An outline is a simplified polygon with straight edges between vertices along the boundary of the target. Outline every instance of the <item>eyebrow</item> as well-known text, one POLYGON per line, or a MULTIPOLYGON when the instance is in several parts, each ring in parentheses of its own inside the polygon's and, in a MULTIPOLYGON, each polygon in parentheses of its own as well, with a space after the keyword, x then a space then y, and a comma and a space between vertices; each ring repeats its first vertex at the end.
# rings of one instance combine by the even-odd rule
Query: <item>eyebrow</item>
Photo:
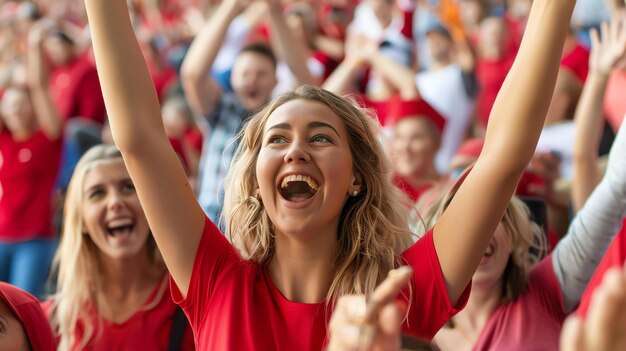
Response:
MULTIPOLYGON (((341 138, 340 134, 338 132, 334 127, 327 123, 318 121, 312 121, 314 122, 310 122, 307 126, 308 129, 323 128, 328 128, 332 129, 339 138, 341 138)), ((274 129, 278 129, 289 130, 293 129, 289 123, 279 123, 269 128, 268 131, 274 129)))

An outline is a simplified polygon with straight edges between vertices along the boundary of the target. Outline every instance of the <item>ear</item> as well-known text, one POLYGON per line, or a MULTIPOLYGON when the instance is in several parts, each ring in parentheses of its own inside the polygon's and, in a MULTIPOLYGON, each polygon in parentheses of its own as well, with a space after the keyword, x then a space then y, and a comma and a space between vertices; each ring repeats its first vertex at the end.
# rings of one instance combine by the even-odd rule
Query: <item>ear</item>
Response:
POLYGON ((348 190, 349 194, 353 196, 355 196, 355 191, 357 195, 358 194, 363 190, 364 186, 361 175, 354 173, 352 177, 352 181, 348 190))

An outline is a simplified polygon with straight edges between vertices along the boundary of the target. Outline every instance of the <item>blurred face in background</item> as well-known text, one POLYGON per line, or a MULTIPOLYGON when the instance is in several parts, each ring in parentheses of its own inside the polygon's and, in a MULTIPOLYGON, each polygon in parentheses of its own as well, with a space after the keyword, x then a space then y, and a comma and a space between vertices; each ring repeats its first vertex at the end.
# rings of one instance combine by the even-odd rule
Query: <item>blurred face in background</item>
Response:
POLYGON ((392 157, 396 173, 403 177, 408 178, 419 176, 433 168, 435 156, 439 148, 439 134, 432 122, 425 118, 416 117, 404 118, 397 123, 394 129, 394 134, 390 144, 392 157))
POLYGON ((493 17, 489 17, 482 22, 480 26, 479 45, 478 44, 479 50, 481 56, 491 58, 499 58, 504 54, 506 41, 508 34, 508 29, 505 23, 501 18, 493 17))
POLYGON ((437 30, 428 32, 426 36, 426 41, 430 52, 432 57, 435 62, 440 62, 449 60, 451 58, 453 47, 453 43, 451 39, 448 35, 437 30))
POLYGON ((75 57, 74 46, 72 43, 63 38, 59 35, 50 35, 44 42, 45 50, 49 57, 52 61, 55 66, 61 66, 66 64, 70 61, 75 57))
POLYGON ((6 127, 13 135, 30 134, 34 132, 36 128, 36 120, 34 114, 34 112, 30 98, 26 90, 17 88, 9 88, 4 94, 0 103, 0 115, 6 127))
POLYGON ((248 51, 240 54, 237 58, 233 67, 231 77, 231 83, 234 90, 243 105, 247 110, 252 111, 256 110, 260 108, 270 101, 272 92, 277 82, 275 65, 270 58, 262 54, 248 51))

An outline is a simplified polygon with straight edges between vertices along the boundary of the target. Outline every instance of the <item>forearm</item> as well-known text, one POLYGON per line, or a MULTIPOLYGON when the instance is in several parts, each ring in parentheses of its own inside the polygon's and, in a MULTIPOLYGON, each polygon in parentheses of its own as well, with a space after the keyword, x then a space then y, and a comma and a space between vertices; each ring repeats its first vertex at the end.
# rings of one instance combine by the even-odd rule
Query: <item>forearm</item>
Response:
POLYGON ((608 78, 605 74, 592 73, 587 80, 583 89, 576 111, 574 118, 576 125, 573 154, 574 168, 574 177, 572 187, 572 197, 575 211, 577 211, 581 209, 586 200, 590 195, 600 179, 597 165, 598 157, 598 149, 601 139, 604 122, 602 117, 603 113, 603 104, 608 78))
POLYGON ((567 308, 573 308, 578 302, 591 276, 606 250, 613 236, 619 229, 626 214, 626 124, 623 124, 618 133, 612 146, 605 176, 586 202, 570 226, 567 237, 556 247, 553 261, 554 269, 562 289, 567 308))
POLYGON ((525 168, 532 156, 542 128, 555 84, 564 41, 575 0, 536 0, 533 4, 526 31, 517 57, 495 101, 487 130, 483 155, 490 157, 495 162, 499 162, 504 167, 521 171, 525 168))
POLYGON ((29 44, 28 59, 27 57, 29 79, 31 87, 33 106, 34 111, 41 129, 50 140, 57 140, 61 134, 61 119, 51 98, 49 93, 48 80, 48 68, 43 58, 43 50, 41 42, 29 44))
POLYGON ((283 16, 280 6, 276 5, 271 5, 269 10, 272 27, 273 39, 272 43, 280 57, 286 62, 292 73, 300 85, 304 84, 319 85, 321 81, 312 75, 307 64, 308 58, 305 54, 309 51, 305 48, 306 43, 296 41, 292 35, 283 16))
POLYGON ((566 236, 561 240, 555 249, 552 258, 553 268, 562 290, 566 312, 570 312, 578 303, 598 264, 604 255, 613 237, 619 230, 626 211, 626 199, 615 194, 607 182, 603 180, 593 192, 583 207, 571 223, 566 236))
POLYGON ((348 87, 354 82, 361 67, 361 62, 348 56, 333 72, 326 80, 323 84, 321 88, 339 95, 347 94, 348 87))
POLYGON ((237 15, 238 9, 227 1, 221 4, 196 37, 191 45, 181 68, 181 75, 183 80, 190 81, 198 81, 208 76, 215 60, 223 43, 230 24, 237 15))
POLYGON ((419 93, 415 81, 415 73, 411 69, 400 64, 385 56, 381 52, 376 52, 370 59, 371 66, 397 89, 403 99, 415 99, 419 98, 419 93))
POLYGON ((85 0, 86 8, 93 40, 94 52, 103 95, 116 145, 122 151, 135 151, 146 147, 151 136, 166 140, 165 134, 160 114, 158 99, 150 76, 132 29, 125 0, 85 0))

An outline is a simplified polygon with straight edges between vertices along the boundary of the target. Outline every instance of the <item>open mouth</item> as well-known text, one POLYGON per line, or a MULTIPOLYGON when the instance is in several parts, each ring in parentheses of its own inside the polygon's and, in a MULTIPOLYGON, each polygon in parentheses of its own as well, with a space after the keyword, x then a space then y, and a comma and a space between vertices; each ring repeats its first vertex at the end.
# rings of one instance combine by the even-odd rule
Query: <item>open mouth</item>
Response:
POLYGON ((134 223, 131 221, 125 221, 127 222, 120 223, 116 223, 108 226, 107 229, 108 234, 113 237, 117 237, 125 235, 129 235, 132 231, 134 227, 134 223))
POLYGON ((279 188, 279 191, 282 197, 291 202, 298 202, 305 201, 313 197, 317 193, 319 186, 317 182, 311 177, 304 175, 288 175, 283 179, 279 188))

